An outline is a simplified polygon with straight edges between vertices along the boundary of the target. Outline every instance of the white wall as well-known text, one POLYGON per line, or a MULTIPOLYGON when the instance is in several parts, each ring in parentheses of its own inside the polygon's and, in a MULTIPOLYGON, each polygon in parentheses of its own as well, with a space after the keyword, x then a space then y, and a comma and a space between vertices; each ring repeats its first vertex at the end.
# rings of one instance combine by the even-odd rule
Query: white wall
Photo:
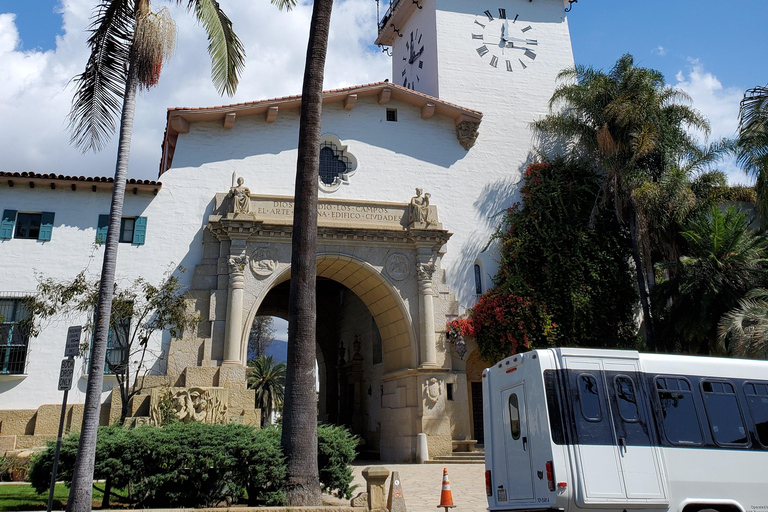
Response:
MULTIPOLYGON (((404 34, 417 25, 435 45, 426 44, 424 57, 433 57, 426 51, 436 49, 440 70, 423 83, 424 91, 440 92, 441 99, 484 112, 476 145, 466 152, 457 141, 454 120, 437 115, 424 121, 418 108, 395 101, 380 106, 374 98, 360 98, 353 110, 344 110, 340 102, 325 106, 322 132, 336 135, 358 161, 357 172, 335 193, 320 192, 320 196, 361 200, 408 202, 417 186, 430 193, 444 228, 453 233, 443 260, 448 283, 465 309, 475 303, 473 267, 478 258, 483 262, 485 290, 497 266, 492 252, 481 253, 498 221, 493 216, 516 201, 518 184, 533 145, 529 123, 546 113, 558 71, 574 65, 562 0, 496 0, 492 1, 427 0, 404 30, 404 34), (537 57, 525 70, 494 69, 478 56, 472 36, 474 20, 487 8, 495 11, 505 5, 510 18, 517 12, 534 27, 530 35, 538 40, 537 57), (398 108, 398 122, 386 122, 386 108, 398 108)), ((299 111, 281 111, 275 123, 265 123, 263 116, 238 117, 233 129, 225 130, 220 122, 192 123, 190 132, 179 136, 172 169, 161 176, 163 185, 156 198, 150 195, 126 196, 125 216, 148 216, 147 237, 144 246, 120 244, 118 278, 130 282, 138 276, 159 283, 169 265, 187 267, 181 284, 190 285, 194 268, 202 256, 202 232, 212 208, 215 193, 229 190, 233 171, 244 178, 252 193, 293 196, 299 111)), ((96 275, 100 270, 103 248, 93 246, 98 215, 108 211, 110 193, 81 190, 0 187, 0 209, 57 212, 51 242, 14 239, 0 242, 0 291, 35 291, 35 270, 62 279, 72 277, 84 267, 96 275)), ((54 323, 30 344, 28 378, 21 380, 0 380, 0 408, 32 408, 61 399, 56 385, 67 325, 65 321, 54 323)), ((401 70, 404 45, 396 45, 393 66, 396 84, 401 70)), ((85 387, 82 378, 69 400, 81 403, 85 387)))

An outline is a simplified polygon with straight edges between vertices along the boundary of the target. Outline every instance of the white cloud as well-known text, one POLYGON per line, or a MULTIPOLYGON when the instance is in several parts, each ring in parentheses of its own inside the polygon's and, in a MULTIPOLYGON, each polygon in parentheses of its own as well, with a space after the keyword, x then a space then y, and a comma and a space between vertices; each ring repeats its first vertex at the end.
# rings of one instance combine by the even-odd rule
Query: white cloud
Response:
MULTIPOLYGON (((739 103, 743 96, 743 90, 736 87, 724 87, 718 78, 704 69, 703 65, 696 59, 689 59, 690 65, 685 72, 679 71, 676 76, 677 82, 674 86, 685 91, 692 98, 694 107, 707 117, 711 127, 710 141, 735 137, 738 123, 738 117, 739 103)), ((746 183, 751 180, 737 167, 734 160, 730 158, 720 163, 719 168, 727 174, 730 183, 746 183)))
POLYGON ((666 50, 663 46, 659 45, 658 47, 653 50, 653 53, 661 56, 665 56, 667 52, 666 50))
MULTIPOLYGON (((151 179, 156 178, 167 108, 178 106, 207 106, 250 101, 300 93, 312 6, 302 4, 290 12, 281 12, 269 3, 249 0, 224 0, 222 6, 233 21, 235 30, 243 41, 247 54, 246 66, 236 96, 231 98, 218 96, 210 81, 210 70, 205 33, 190 14, 175 6, 170 8, 178 26, 178 44, 176 54, 164 71, 158 87, 140 94, 137 103, 129 174, 133 177, 151 179)), ((107 176, 113 174, 116 151, 116 138, 100 153, 83 155, 70 145, 66 124, 73 91, 69 80, 84 69, 88 54, 86 41, 93 0, 63 0, 60 8, 63 15, 63 34, 57 38, 56 49, 43 52, 38 50, 22 51, 13 13, 0 15, 0 120, 0 137, 4 150, 0 152, 0 170, 107 176)), ((328 89, 383 80, 390 75, 390 60, 371 45, 376 35, 375 5, 368 0, 343 0, 334 5, 324 87, 328 89)))

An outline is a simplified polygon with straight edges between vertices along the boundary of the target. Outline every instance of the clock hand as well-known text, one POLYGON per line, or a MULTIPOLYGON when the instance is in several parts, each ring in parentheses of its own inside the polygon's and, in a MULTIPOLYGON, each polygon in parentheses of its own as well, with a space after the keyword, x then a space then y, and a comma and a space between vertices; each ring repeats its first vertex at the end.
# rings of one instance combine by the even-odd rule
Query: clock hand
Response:
POLYGON ((424 46, 423 48, 422 46, 418 53, 412 54, 412 56, 409 60, 409 64, 413 64, 417 58, 421 56, 424 50, 424 46))

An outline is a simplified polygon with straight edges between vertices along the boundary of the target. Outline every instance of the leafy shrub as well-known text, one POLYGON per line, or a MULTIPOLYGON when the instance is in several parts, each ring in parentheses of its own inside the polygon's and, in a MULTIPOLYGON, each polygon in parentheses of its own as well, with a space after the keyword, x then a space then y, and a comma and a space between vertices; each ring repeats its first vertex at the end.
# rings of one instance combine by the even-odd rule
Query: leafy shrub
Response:
POLYGON ((356 449, 360 441, 358 437, 350 433, 345 427, 330 425, 318 425, 318 462, 321 487, 323 491, 346 499, 350 498, 355 487, 350 487, 353 477, 350 465, 356 456, 356 449))
POLYGON ((482 296, 472 309, 472 324, 480 354, 485 361, 497 361, 514 354, 532 349, 553 346, 557 336, 557 326, 547 313, 546 308, 528 297, 496 292, 492 290, 482 296))
MULTIPOLYGON (((286 473, 285 463, 280 444, 280 428, 259 429, 239 424, 215 425, 193 422, 188 424, 175 423, 161 427, 144 426, 129 430, 121 427, 101 427, 98 434, 94 478, 107 480, 107 487, 131 488, 130 501, 139 507, 189 507, 214 506, 222 502, 232 503, 242 499, 247 491, 249 505, 281 505, 285 503, 284 489, 286 473)), ((343 427, 319 426, 318 455, 321 485, 324 490, 347 498, 351 496, 352 473, 349 465, 354 458, 358 439, 343 427)), ((51 475, 55 443, 49 443, 45 451, 34 458, 30 474, 33 486, 38 493, 47 491, 51 475)), ((70 485, 79 438, 76 432, 63 440, 60 457, 58 478, 70 485)))
POLYGON ((18 481, 28 479, 28 474, 31 462, 29 458, 7 457, 0 457, 0 481, 18 481))

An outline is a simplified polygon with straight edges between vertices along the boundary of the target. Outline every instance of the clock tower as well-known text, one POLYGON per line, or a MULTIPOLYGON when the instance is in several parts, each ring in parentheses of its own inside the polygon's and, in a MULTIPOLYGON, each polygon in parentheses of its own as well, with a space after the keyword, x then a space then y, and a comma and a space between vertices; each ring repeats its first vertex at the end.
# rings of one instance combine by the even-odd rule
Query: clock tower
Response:
POLYGON ((565 10, 566 0, 394 0, 379 24, 379 35, 375 43, 392 47, 392 81, 397 84, 466 107, 483 111, 483 124, 494 125, 494 130, 508 135, 512 124, 526 124, 546 112, 549 99, 554 90, 557 73, 574 65, 565 10))

